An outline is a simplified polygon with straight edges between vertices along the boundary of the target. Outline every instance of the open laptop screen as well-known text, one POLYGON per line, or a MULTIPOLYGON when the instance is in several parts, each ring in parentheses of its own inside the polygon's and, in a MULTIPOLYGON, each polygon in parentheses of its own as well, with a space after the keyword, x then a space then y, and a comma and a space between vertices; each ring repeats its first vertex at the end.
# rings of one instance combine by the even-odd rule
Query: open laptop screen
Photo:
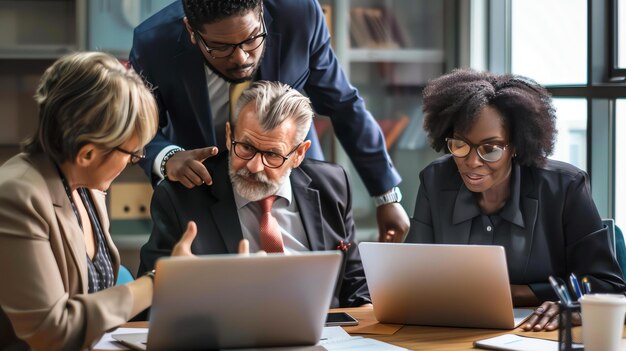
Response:
POLYGON ((533 312, 524 309, 517 311, 520 316, 514 316, 504 248, 499 246, 465 245, 363 243, 359 247, 376 317, 381 322, 423 325, 508 329, 512 329, 533 312))

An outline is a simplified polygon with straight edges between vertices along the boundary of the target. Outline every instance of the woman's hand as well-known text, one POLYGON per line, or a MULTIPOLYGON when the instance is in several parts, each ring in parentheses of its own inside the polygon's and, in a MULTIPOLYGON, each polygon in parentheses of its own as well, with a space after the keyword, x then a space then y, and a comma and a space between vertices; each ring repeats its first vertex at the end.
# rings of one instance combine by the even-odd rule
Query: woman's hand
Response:
POLYGON ((191 251, 191 246, 197 234, 197 227, 194 221, 188 222, 186 231, 183 234, 181 238, 178 242, 174 247, 172 251, 171 256, 195 256, 191 251))
MULTIPOLYGON (((546 301, 536 309, 533 315, 524 323, 523 328, 526 331, 552 331, 558 328, 559 320, 558 302, 546 301)), ((581 325, 581 317, 579 313, 574 313, 572 317, 572 325, 581 325)))

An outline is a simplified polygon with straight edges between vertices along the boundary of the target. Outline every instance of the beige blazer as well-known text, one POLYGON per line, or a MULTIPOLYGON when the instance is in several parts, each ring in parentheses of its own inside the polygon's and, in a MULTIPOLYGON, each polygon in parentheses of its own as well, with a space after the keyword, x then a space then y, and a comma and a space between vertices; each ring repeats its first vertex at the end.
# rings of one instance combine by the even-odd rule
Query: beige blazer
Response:
MULTIPOLYGON (((0 167, 0 351, 6 348, 27 349, 25 342, 34 350, 76 350, 88 348, 107 330, 118 326, 129 319, 133 302, 130 290, 127 286, 118 286, 88 295, 88 278, 84 237, 53 162, 45 155, 18 154, 0 167)), ((91 191, 113 261, 113 267, 116 274, 120 263, 119 255, 109 235, 109 222, 105 205, 105 194, 96 190, 91 191)))

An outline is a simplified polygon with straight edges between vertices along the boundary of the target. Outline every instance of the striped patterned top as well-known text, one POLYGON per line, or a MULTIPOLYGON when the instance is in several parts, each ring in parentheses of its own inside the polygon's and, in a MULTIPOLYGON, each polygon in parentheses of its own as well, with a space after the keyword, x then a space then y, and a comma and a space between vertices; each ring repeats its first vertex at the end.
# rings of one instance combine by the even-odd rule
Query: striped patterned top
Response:
POLYGON ((95 246, 96 250, 93 260, 86 256, 88 271, 88 292, 93 293, 113 286, 115 282, 111 256, 107 245, 102 227, 94 206, 93 201, 89 192, 86 188, 79 188, 78 191, 87 211, 94 233, 95 246))

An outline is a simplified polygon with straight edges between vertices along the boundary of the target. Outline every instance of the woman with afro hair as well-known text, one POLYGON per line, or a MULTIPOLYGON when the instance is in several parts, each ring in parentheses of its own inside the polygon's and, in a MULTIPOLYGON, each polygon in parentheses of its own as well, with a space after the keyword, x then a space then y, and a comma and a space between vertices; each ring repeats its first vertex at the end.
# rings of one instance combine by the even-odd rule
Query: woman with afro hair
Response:
POLYGON ((500 75, 459 69, 430 82, 424 90, 424 128, 435 151, 445 150, 448 154, 434 161, 420 173, 420 184, 410 230, 406 242, 417 243, 500 245, 505 249, 514 306, 540 306, 524 325, 525 330, 554 330, 558 327, 557 297, 549 285, 548 276, 553 275, 566 281, 570 273, 588 277, 594 292, 623 292, 626 288, 620 268, 610 250, 608 234, 591 196, 587 173, 569 164, 548 159, 554 147, 556 114, 549 93, 532 79, 513 75, 500 75))

